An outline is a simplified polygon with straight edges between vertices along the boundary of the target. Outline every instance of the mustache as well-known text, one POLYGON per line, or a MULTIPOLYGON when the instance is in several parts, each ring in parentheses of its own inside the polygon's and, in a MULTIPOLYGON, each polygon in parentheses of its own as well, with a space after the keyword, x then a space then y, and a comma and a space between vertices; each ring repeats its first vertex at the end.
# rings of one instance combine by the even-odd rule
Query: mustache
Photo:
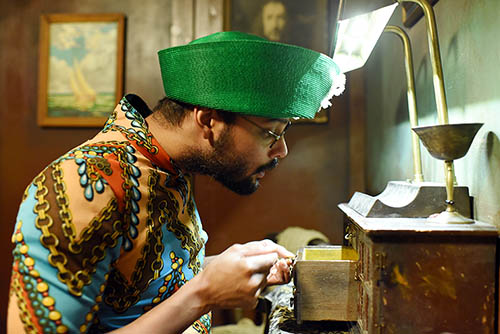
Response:
POLYGON ((268 163, 264 165, 263 165, 256 170, 255 174, 262 172, 262 171, 271 170, 277 167, 279 163, 279 162, 278 158, 275 158, 268 163))

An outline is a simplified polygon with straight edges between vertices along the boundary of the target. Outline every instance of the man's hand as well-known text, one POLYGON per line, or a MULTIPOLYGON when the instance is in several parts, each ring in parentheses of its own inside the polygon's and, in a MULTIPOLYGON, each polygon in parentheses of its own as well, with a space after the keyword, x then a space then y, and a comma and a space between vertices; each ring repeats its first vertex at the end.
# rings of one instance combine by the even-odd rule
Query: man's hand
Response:
POLYGON ((203 286, 202 292, 203 298, 211 308, 229 308, 238 307, 248 308, 256 306, 257 298, 264 287, 270 284, 281 284, 289 282, 289 260, 284 260, 294 255, 281 246, 269 240, 250 242, 242 245, 238 244, 232 246, 218 256, 212 258, 210 262, 196 278, 203 286))
POLYGON ((289 280, 287 259, 294 255, 282 247, 269 240, 264 240, 240 245, 233 245, 221 254, 210 258, 205 268, 197 275, 186 283, 175 293, 157 306, 126 326, 114 331, 118 333, 157 333, 161 331, 165 333, 181 333, 202 315, 215 308, 250 307, 255 307, 260 292, 266 285, 284 283, 289 280))

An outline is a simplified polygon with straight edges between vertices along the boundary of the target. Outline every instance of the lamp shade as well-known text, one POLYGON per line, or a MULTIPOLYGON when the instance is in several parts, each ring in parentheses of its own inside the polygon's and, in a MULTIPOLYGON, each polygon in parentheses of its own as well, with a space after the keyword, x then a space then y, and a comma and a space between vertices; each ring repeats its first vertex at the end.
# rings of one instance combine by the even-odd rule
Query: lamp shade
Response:
MULTIPOLYGON (((345 73, 361 67, 365 64, 384 29, 398 4, 397 2, 373 11, 348 18, 338 20, 334 47, 333 60, 340 67, 341 72, 345 73)), ((338 16, 342 19, 342 14, 338 16)))

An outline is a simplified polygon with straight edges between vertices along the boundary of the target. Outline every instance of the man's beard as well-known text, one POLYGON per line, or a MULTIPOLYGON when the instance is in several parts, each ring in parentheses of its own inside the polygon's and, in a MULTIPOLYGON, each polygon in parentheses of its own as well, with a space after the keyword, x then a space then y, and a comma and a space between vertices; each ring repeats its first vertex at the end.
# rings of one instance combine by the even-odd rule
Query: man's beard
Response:
POLYGON ((213 152, 207 154, 197 149, 192 150, 183 156, 176 158, 175 163, 187 172, 212 176, 216 180, 229 189, 240 195, 248 195, 253 193, 259 188, 259 180, 253 176, 262 171, 274 169, 278 164, 278 160, 276 157, 268 163, 259 167, 250 176, 246 176, 249 171, 248 162, 241 156, 234 156, 230 150, 233 145, 233 140, 230 134, 230 125, 228 125, 218 140, 214 142, 214 148, 213 152))

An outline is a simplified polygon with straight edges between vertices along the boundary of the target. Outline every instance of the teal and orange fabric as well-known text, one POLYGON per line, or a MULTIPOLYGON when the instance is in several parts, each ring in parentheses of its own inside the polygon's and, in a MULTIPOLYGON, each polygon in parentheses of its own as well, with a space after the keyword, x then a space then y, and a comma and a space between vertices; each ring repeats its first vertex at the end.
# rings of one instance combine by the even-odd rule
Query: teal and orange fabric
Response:
MULTIPOLYGON (((27 332, 50 333, 84 333, 103 332, 124 326, 166 299, 202 269, 207 235, 203 230, 193 196, 191 176, 182 173, 148 130, 147 122, 125 96, 120 102, 101 131, 95 137, 57 159, 41 172, 26 189, 20 207, 12 239, 14 244, 12 273, 10 293, 17 296, 20 317, 27 332)), ((210 333, 211 317, 208 313, 194 323, 190 331, 197 333, 210 333)))

